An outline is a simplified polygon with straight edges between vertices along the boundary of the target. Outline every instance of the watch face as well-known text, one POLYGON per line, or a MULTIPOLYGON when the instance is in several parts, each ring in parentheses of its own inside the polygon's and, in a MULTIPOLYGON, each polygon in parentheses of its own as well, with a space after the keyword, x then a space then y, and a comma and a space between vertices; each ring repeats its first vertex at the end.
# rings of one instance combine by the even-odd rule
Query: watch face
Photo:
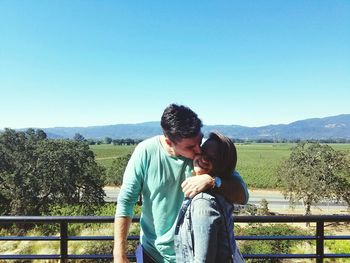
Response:
POLYGON ((215 177, 215 186, 218 188, 221 186, 222 182, 220 177, 215 177))

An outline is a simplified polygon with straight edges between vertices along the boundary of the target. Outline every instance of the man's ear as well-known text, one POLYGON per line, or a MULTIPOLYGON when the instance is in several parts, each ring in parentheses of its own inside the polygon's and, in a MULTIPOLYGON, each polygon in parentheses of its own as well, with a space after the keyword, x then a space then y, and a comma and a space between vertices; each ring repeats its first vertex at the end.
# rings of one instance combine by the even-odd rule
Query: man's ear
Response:
POLYGON ((171 147, 173 146, 173 142, 167 137, 165 137, 165 141, 168 146, 171 147))

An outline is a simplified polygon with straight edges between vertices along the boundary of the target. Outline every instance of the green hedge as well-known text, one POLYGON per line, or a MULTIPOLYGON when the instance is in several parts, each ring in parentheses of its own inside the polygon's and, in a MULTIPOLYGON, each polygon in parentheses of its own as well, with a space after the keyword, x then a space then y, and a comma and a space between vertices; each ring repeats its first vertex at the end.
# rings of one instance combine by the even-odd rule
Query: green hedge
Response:
MULTIPOLYGON (((308 235, 307 231, 296 227, 290 226, 286 224, 250 224, 249 226, 244 228, 239 226, 235 226, 235 235, 246 236, 280 236, 303 235, 308 235)), ((271 240, 252 241, 248 240, 246 241, 240 241, 239 243, 240 251, 244 254, 282 254, 291 253, 291 248, 296 245, 298 241, 290 240, 271 240)), ((282 262, 278 259, 252 259, 245 261, 248 262, 262 263, 273 262, 282 262)))

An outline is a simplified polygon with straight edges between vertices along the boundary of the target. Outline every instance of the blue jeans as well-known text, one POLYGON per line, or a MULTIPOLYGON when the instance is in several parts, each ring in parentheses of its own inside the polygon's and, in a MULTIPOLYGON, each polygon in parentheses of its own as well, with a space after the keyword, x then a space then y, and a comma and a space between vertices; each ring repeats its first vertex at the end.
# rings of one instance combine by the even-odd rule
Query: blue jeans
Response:
POLYGON ((136 255, 137 263, 156 263, 156 262, 145 250, 142 246, 143 245, 139 244, 136 250, 136 255))

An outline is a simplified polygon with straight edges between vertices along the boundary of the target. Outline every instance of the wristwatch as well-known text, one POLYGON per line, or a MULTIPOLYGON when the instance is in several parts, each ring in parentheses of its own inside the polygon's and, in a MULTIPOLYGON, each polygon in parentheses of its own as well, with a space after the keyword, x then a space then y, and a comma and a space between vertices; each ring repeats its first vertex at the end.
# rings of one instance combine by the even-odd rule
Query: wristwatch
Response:
POLYGON ((214 188, 220 188, 222 184, 222 181, 220 177, 214 177, 214 188))

